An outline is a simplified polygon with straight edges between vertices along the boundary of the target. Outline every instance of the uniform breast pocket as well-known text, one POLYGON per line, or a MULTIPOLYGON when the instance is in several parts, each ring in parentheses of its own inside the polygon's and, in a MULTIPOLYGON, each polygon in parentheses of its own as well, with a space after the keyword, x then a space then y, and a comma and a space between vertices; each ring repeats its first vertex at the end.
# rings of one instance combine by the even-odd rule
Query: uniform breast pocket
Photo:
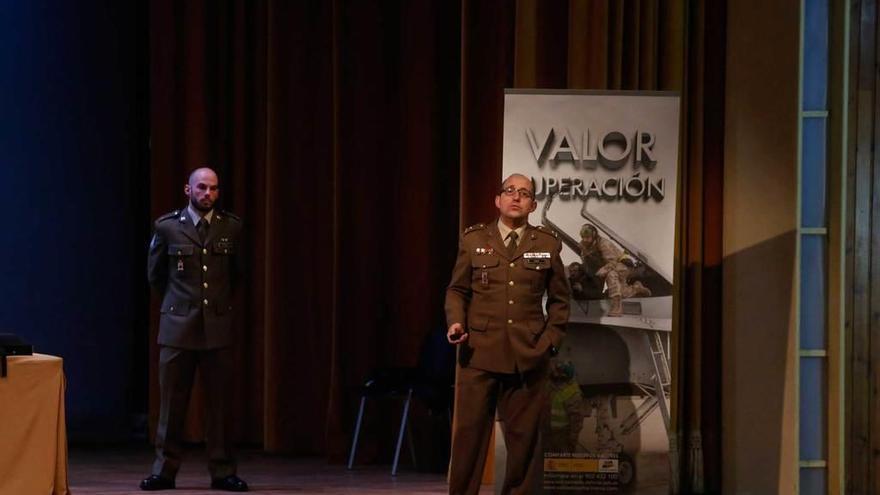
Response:
POLYGON ((221 238, 213 243, 213 253, 217 255, 222 255, 235 254, 236 247, 236 243, 230 239, 221 237, 221 238))
POLYGON ((525 269, 532 283, 534 290, 542 292, 545 287, 546 274, 551 267, 549 258, 522 258, 522 265, 525 269))
POLYGON ((165 314, 171 314, 179 316, 185 316, 189 314, 191 304, 187 301, 164 301, 160 309, 160 313, 165 314))
POLYGON ((490 281, 492 272, 499 266, 499 259, 493 255, 475 255, 471 257, 472 277, 473 284, 488 286, 490 281))
POLYGON ((167 251, 169 259, 169 270, 178 277, 185 277, 189 271, 193 271, 195 266, 192 260, 195 250, 195 246, 191 244, 169 244, 167 251))
POLYGON ((169 244, 168 249, 168 254, 171 256, 191 256, 194 251, 194 245, 190 244, 169 244))

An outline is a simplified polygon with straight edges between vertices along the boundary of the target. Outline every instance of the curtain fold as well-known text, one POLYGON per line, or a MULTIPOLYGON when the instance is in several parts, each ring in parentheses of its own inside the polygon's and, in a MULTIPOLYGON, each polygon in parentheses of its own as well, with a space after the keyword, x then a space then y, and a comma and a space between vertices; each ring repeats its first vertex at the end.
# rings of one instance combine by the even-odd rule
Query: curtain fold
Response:
MULTIPOLYGON (((182 190, 187 170, 207 164, 221 173, 223 204, 244 218, 247 235, 248 288, 240 295, 236 354, 238 374, 231 386, 237 440, 272 451, 324 455, 333 461, 345 457, 357 402, 353 390, 375 366, 415 365, 429 332, 444 332, 443 297, 460 227, 495 217, 492 201, 500 178, 504 88, 671 90, 682 93, 682 162, 678 274, 682 282, 675 352, 674 488, 680 494, 712 489, 705 477, 720 481, 719 294, 724 34, 724 2, 625 0, 480 0, 401 2, 235 0, 178 2, 158 0, 151 3, 151 193, 153 217, 184 205, 182 190)), ((363 461, 382 460, 390 455, 394 408, 384 408, 365 427, 363 461)), ((156 369, 151 369, 152 412, 157 401, 156 369)), ((189 433, 198 439, 200 422, 194 414, 189 433)), ((158 312, 152 305, 153 337, 158 312)))

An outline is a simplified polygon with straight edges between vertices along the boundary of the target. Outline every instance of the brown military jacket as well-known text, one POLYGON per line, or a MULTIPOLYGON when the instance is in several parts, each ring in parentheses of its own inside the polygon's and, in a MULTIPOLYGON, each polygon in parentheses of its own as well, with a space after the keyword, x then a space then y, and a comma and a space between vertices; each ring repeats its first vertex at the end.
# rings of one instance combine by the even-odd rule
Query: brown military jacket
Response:
POLYGON ((211 349, 230 345, 232 338, 232 296, 241 271, 239 262, 241 219, 227 212, 219 210, 214 211, 206 240, 203 244, 186 208, 162 216, 155 221, 148 259, 148 277, 150 284, 162 297, 160 316, 158 344, 187 349, 211 349))
POLYGON ((445 309, 448 326, 460 322, 469 333, 469 338, 460 347, 459 364, 493 372, 505 373, 524 372, 536 367, 547 357, 550 346, 559 347, 569 315, 570 290, 560 255, 561 243, 555 233, 543 227, 527 226, 512 258, 508 256, 506 247, 498 231, 497 222, 487 224, 477 224, 466 229, 460 237, 458 256, 446 294, 445 309), (546 291, 546 319, 541 302, 546 291))

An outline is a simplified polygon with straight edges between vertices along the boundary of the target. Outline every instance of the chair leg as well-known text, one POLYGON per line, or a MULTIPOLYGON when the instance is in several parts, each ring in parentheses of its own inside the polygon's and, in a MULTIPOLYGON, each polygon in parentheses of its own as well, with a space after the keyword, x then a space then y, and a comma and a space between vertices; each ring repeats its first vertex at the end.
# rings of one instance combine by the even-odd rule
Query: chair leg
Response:
POLYGON ((409 408, 412 395, 412 389, 409 389, 404 405, 404 409, 402 414, 401 423, 398 435, 391 475, 396 476, 397 475, 400 452, 402 445, 403 437, 405 433, 408 417, 409 408))
POLYGON ((358 416, 356 422, 354 434, 347 467, 350 471, 353 467, 354 461, 356 453, 357 446, 364 412, 366 396, 364 394, 361 398, 358 416))

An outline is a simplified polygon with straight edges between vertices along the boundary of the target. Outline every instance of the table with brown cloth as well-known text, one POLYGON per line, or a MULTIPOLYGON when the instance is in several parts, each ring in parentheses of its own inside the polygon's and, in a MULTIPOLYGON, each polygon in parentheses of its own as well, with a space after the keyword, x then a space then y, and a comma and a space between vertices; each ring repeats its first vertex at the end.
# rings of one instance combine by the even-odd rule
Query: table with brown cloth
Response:
POLYGON ((67 473, 67 443, 65 417, 65 381, 62 358, 40 354, 29 356, 8 356, 8 375, 0 379, 0 495, 65 495, 69 493, 67 473))

